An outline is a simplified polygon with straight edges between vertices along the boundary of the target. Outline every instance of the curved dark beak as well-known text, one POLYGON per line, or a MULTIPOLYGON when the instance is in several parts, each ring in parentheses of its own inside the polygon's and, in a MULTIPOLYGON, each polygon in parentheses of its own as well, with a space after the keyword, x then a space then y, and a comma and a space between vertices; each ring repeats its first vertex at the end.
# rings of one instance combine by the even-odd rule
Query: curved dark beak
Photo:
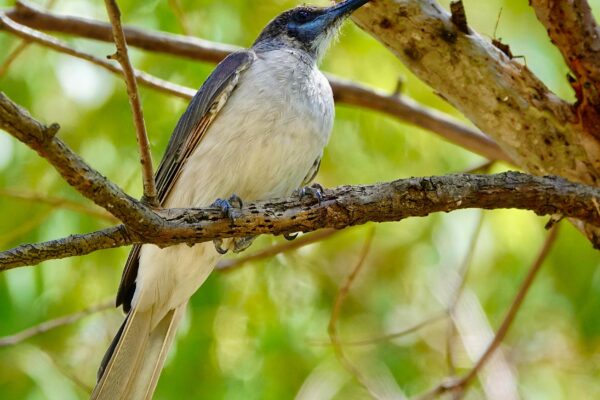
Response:
POLYGON ((371 0, 346 0, 341 2, 326 9, 323 15, 321 16, 326 24, 329 25, 342 18, 348 17, 350 14, 371 0))

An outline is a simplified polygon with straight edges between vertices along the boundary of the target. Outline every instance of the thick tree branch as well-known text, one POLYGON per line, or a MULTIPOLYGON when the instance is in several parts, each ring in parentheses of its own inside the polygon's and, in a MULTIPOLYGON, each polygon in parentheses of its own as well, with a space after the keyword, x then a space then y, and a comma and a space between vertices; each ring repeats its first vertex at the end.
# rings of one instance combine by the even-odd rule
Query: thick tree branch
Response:
POLYGON ((558 177, 538 177, 515 172, 509 172, 493 175, 478 175, 460 174, 437 177, 403 179, 386 183, 358 186, 344 186, 324 191, 322 202, 314 204, 301 201, 296 197, 269 200, 245 205, 233 222, 217 209, 176 209, 162 210, 158 222, 144 220, 148 231, 129 232, 121 226, 85 235, 78 235, 64 239, 35 245, 26 245, 0 253, 0 270, 35 264, 45 260, 87 254, 96 250, 122 246, 134 243, 152 243, 163 246, 185 243, 189 244, 209 241, 216 238, 236 237, 263 234, 281 234, 301 231, 307 232, 325 228, 341 229, 350 226, 372 222, 398 221, 410 217, 421 217, 436 212, 470 208, 496 209, 501 208, 514 208, 531 210, 540 215, 558 215, 577 218, 600 227, 599 189, 570 182, 558 177))
POLYGON ((467 35, 452 22, 449 14, 434 0, 373 0, 353 14, 354 21, 386 46, 409 68, 420 78, 469 118, 473 123, 497 142, 519 166, 535 174, 552 174, 588 184, 596 184, 600 175, 600 143, 590 137, 582 128, 572 106, 556 96, 526 67, 508 57, 484 38, 471 29, 467 35))
MULTIPOLYGON (((477 131, 456 122, 439 112, 422 107, 403 97, 387 95, 358 84, 349 82, 330 75, 329 79, 337 101, 343 103, 375 110, 435 132, 449 141, 492 160, 512 161, 494 142, 477 131)), ((214 43, 203 40, 164 33, 151 32, 125 26, 124 31, 128 45, 156 52, 161 52, 203 61, 218 62, 231 52, 237 50, 237 47, 214 43)), ((77 17, 57 15, 37 8, 22 2, 17 2, 16 7, 5 12, 11 19, 31 28, 65 33, 108 42, 112 41, 110 25, 103 22, 77 17)))
POLYGON ((112 26, 113 39, 115 43, 117 51, 114 55, 109 57, 118 61, 122 68, 130 104, 132 111, 136 134, 140 155, 140 160, 142 171, 144 200, 152 205, 157 205, 157 194, 154 177, 151 152, 146 128, 135 75, 128 53, 128 49, 121 22, 121 14, 118 6, 115 0, 105 0, 106 9, 112 26))
POLYGON ((160 223, 160 217, 142 204, 129 196, 114 184, 88 165, 62 141, 55 136, 59 129, 57 124, 46 126, 32 118, 28 113, 0 92, 0 129, 4 130, 33 149, 42 157, 49 161, 68 183, 86 197, 105 209, 135 231, 146 231, 160 223))
POLYGON ((577 96, 576 111, 585 130, 597 140, 600 140, 600 31, 587 0, 558 1, 544 0, 531 0, 530 3, 541 23, 545 26, 552 41, 561 52, 565 61, 577 79, 572 84, 577 96))

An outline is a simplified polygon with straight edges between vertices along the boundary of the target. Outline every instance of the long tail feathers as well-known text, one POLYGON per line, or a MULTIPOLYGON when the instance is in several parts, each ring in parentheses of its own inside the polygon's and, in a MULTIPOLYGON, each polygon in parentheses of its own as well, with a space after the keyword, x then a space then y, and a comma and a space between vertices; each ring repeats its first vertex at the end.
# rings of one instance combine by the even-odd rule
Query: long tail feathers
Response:
POLYGON ((90 400, 148 400, 152 398, 161 371, 170 347, 174 338, 177 326, 183 315, 187 302, 170 312, 151 330, 152 311, 142 312, 132 309, 108 350, 99 373, 99 379, 90 400))

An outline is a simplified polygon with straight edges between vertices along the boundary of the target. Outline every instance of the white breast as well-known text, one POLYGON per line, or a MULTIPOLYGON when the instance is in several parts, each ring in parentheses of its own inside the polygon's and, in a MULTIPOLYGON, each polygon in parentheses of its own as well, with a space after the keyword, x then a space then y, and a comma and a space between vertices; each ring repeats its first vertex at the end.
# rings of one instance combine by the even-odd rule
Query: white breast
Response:
POLYGON ((331 89, 326 79, 314 64, 308 64, 293 50, 275 50, 265 53, 260 53, 248 70, 244 72, 236 89, 211 126, 195 152, 187 162, 183 173, 170 198, 170 206, 199 206, 211 204, 216 197, 229 197, 233 192, 245 200, 254 200, 286 195, 298 187, 315 160, 320 157, 329 137, 333 125, 334 107, 331 89))
MULTIPOLYGON (((299 187, 313 164, 320 157, 330 135, 334 116, 333 96, 328 81, 312 62, 307 63, 300 54, 291 50, 274 50, 262 53, 242 75, 237 87, 206 133, 195 152, 190 156, 178 181, 175 185, 166 205, 172 207, 207 206, 217 198, 227 198, 234 193, 246 201, 286 196, 299 187)), ((157 301, 165 312, 187 300, 205 280, 218 256, 211 243, 191 247, 183 245, 162 249, 147 244, 142 248, 138 278, 138 289, 134 301, 149 306, 157 301)))

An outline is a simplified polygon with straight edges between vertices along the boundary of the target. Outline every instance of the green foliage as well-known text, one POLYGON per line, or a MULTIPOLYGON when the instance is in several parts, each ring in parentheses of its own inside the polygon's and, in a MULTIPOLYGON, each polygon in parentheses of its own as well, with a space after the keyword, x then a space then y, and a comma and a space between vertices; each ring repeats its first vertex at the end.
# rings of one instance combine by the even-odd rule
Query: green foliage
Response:
MULTIPOLYGON (((366 398, 367 393, 336 359, 327 337, 327 327, 337 290, 356 263, 369 230, 377 229, 369 256, 342 309, 339 328, 342 341, 357 340, 403 330, 443 310, 450 294, 450 285, 465 258, 480 211, 468 211, 348 229, 324 241, 287 254, 249 264, 229 274, 214 273, 194 297, 158 387, 156 398, 250 399, 321 398, 366 398)), ((565 222, 555 245, 505 341, 505 355, 518 380, 518 389, 525 399, 600 398, 598 355, 600 348, 600 257, 574 228, 565 222)), ((141 179, 132 121, 123 81, 95 67, 37 46, 30 46, 0 80, 0 89, 43 121, 61 123, 60 137, 92 165, 135 197, 141 195, 141 179)), ((338 106, 335 129, 317 180, 326 186, 375 182, 416 175, 443 174, 465 170, 484 160, 422 130, 367 110, 338 106)), ((0 350, 0 399, 86 399, 101 357, 121 320, 120 312, 111 310, 0 350)), ((7 272, 0 275, 0 337, 52 318, 77 311, 114 296, 128 249, 117 249, 7 272)), ((483 322, 496 330, 545 237, 544 219, 522 211, 486 211, 464 295, 486 314, 483 322)), ((409 396, 427 389, 448 375, 445 357, 446 322, 436 322, 409 336, 369 346, 346 346, 346 351, 353 364, 379 389, 400 386, 409 396)), ((566 68, 525 1, 465 1, 469 23, 480 32, 491 37, 500 7, 504 8, 497 35, 512 46, 512 53, 526 56, 527 65, 561 97, 573 98, 565 78, 566 68)), ((351 23, 345 26, 340 42, 333 47, 323 63, 324 70, 390 91, 403 79, 403 92, 423 104, 463 118, 402 66, 393 55, 351 23)), ((296 1, 181 0, 191 33, 205 39, 248 46, 269 19, 296 1)), ((109 222, 84 214, 0 195, 0 246, 4 248, 107 227, 109 222)), ((0 137, 0 188, 64 198, 88 205, 45 161, 4 133, 0 137)), ((144 88, 140 89, 155 162, 159 160, 172 129, 186 102, 144 88)), ((168 80, 198 88, 214 65, 132 50, 135 66, 168 80)), ((145 28, 181 33, 182 28, 166 0, 143 2, 121 0, 124 22, 145 28)), ((58 0, 55 10, 106 20, 102 2, 58 0)), ((102 58, 113 51, 107 44, 65 37, 72 45, 102 58)), ((20 41, 0 31, 0 63, 20 41)), ((455 346, 459 373, 472 365, 462 345, 455 346)), ((262 237, 249 251, 281 242, 281 238, 262 237)), ((470 398, 483 396, 478 385, 470 398)), ((600 1, 590 2, 600 11, 600 1)), ((500 164, 495 171, 510 168, 500 164)))

